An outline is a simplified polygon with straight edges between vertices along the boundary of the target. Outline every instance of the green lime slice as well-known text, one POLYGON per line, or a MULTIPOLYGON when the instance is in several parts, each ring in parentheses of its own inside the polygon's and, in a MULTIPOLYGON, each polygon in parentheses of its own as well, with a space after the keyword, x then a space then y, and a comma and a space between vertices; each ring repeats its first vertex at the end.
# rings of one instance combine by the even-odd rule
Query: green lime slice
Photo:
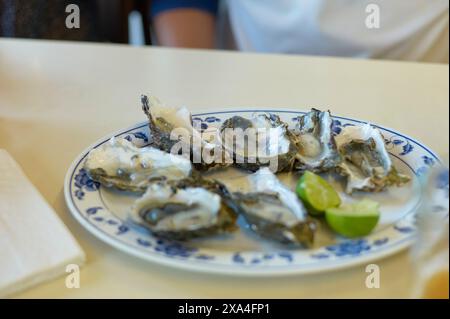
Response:
POLYGON ((374 229, 378 222, 380 217, 379 204, 371 200, 365 199, 355 203, 344 205, 338 208, 330 208, 326 210, 325 217, 328 224, 335 232, 346 237, 352 238, 357 237, 366 236, 374 229))
POLYGON ((340 206, 341 200, 338 194, 328 182, 320 176, 309 171, 306 171, 299 180, 296 189, 298 195, 306 205, 311 215, 322 215, 326 209, 340 206))

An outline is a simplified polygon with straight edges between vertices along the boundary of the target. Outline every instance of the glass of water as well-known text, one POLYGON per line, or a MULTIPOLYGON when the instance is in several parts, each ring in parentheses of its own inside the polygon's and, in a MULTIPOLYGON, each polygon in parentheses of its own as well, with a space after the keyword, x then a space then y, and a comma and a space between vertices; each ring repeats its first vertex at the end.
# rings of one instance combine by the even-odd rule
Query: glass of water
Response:
POLYGON ((449 187, 449 174, 448 165, 439 164, 431 168, 423 177, 422 183, 423 197, 422 203, 417 214, 417 224, 418 228, 417 239, 412 251, 412 256, 414 267, 415 279, 413 295, 414 298, 449 298, 449 187))

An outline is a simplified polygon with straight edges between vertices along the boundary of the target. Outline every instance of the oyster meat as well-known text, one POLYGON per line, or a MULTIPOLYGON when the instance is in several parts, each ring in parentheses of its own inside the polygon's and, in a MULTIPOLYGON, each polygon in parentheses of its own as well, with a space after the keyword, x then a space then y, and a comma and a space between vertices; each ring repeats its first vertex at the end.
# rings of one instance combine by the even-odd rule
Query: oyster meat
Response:
POLYGON ((224 153, 221 146, 215 143, 206 140, 203 136, 193 125, 192 116, 189 110, 184 107, 171 107, 164 105, 154 96, 147 97, 146 95, 141 95, 142 108, 144 112, 148 117, 150 134, 149 141, 150 145, 169 153, 180 154, 187 158, 190 158, 196 169, 209 169, 213 167, 223 167, 228 165, 224 159, 224 153))
POLYGON ((107 187, 114 187, 121 190, 136 192, 144 192, 150 183, 162 180, 179 180, 191 176, 192 172, 192 165, 190 161, 184 157, 167 153, 152 147, 146 147, 138 148, 131 142, 125 139, 112 137, 109 141, 90 151, 84 164, 84 168, 92 178, 107 187))
POLYGON ((340 163, 340 158, 332 130, 332 125, 333 121, 329 111, 323 112, 313 108, 309 113, 298 117, 297 123, 292 132, 295 137, 295 144, 297 145, 298 151, 296 155, 297 161, 295 168, 301 170, 308 170, 316 172, 323 172, 334 168, 340 163))
POLYGON ((347 178, 346 192, 351 193, 356 190, 375 192, 383 190, 387 186, 395 185, 400 186, 410 180, 409 176, 399 174, 394 166, 385 146, 385 142, 384 138, 379 130, 369 124, 354 126, 346 126, 336 138, 337 147, 342 157, 342 162, 338 165, 337 170, 339 173, 347 178))
POLYGON ((244 218, 249 225, 250 229, 262 237, 284 244, 303 245, 308 246, 312 244, 316 227, 316 223, 308 218, 306 209, 296 195, 291 190, 281 183, 275 175, 267 168, 262 168, 257 172, 250 176, 250 181, 251 187, 254 191, 247 193, 234 193, 233 196, 238 206, 238 211, 244 218))
POLYGON ((234 116, 226 120, 220 128, 221 142, 225 150, 233 160, 235 166, 250 170, 255 171, 264 166, 269 166, 273 172, 278 172, 290 169, 294 161, 294 157, 296 153, 296 148, 291 139, 291 135, 285 123, 281 121, 279 116, 264 113, 260 114, 254 114, 251 119, 247 119, 240 116, 234 116))
POLYGON ((145 194, 132 206, 131 217, 133 221, 147 228, 155 235, 174 240, 186 240, 194 238, 204 237, 232 231, 236 229, 236 220, 237 216, 235 210, 228 198, 228 192, 224 186, 217 182, 203 180, 185 179, 178 182, 163 182, 150 185, 145 194))

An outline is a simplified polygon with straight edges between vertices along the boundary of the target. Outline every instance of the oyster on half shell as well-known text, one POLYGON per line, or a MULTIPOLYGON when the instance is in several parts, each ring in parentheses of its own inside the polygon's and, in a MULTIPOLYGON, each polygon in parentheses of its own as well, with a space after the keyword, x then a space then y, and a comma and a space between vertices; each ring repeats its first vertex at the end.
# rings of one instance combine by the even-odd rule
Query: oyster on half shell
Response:
POLYGON ((228 192, 223 185, 215 181, 188 178, 184 180, 158 183, 150 185, 145 194, 134 203, 131 212, 131 217, 133 221, 147 228, 155 235, 174 240, 185 240, 230 232, 236 229, 236 216, 235 208, 229 198, 228 192))
POLYGON ((150 183, 162 180, 179 180, 191 176, 192 172, 192 163, 187 159, 180 156, 167 153, 152 147, 146 147, 138 148, 131 142, 125 139, 112 137, 109 141, 90 151, 84 164, 84 168, 93 179, 99 182, 106 187, 114 187, 121 190, 136 192, 144 192, 150 183))
POLYGON ((141 96, 142 108, 144 113, 148 116, 150 133, 149 140, 149 144, 166 152, 170 153, 173 146, 180 140, 170 137, 174 129, 182 129, 186 130, 185 142, 190 143, 190 137, 193 133, 192 118, 190 111, 186 107, 179 108, 166 106, 161 103, 158 98, 152 96, 148 97, 144 95, 141 96))
POLYGON ((281 183, 275 175, 267 168, 262 168, 257 172, 250 176, 250 183, 253 191, 249 193, 234 193, 233 196, 238 206, 238 211, 244 218, 249 225, 250 229, 262 237, 269 239, 282 244, 301 245, 308 246, 313 243, 316 226, 315 222, 308 218, 306 209, 296 195, 291 190, 281 183))
POLYGON ((308 170, 316 172, 323 172, 335 168, 339 163, 341 159, 337 150, 336 144, 332 130, 333 121, 329 111, 320 111, 316 109, 312 109, 309 113, 299 117, 296 125, 292 132, 295 137, 295 143, 298 147, 298 151, 296 155, 297 160, 295 168, 301 170, 308 170))
POLYGON ((266 113, 254 114, 249 120, 240 116, 234 116, 226 120, 220 128, 221 142, 225 149, 233 160, 235 166, 253 171, 265 166, 270 166, 272 171, 277 172, 290 169, 293 165, 296 149, 286 123, 282 122, 278 116, 266 113))
POLYGON ((339 173, 347 178, 346 192, 351 193, 356 190, 375 192, 383 190, 387 186, 395 185, 400 186, 408 182, 411 179, 405 175, 399 174, 394 166, 385 146, 385 142, 384 138, 379 130, 369 124, 354 126, 346 126, 336 138, 337 147, 342 157, 342 161, 337 168, 338 173, 339 173))
POLYGON ((142 108, 144 112, 148 117, 150 134, 149 139, 150 145, 169 153, 180 154, 190 159, 196 169, 203 170, 209 169, 215 167, 223 167, 228 166, 224 158, 224 153, 221 146, 205 139, 202 134, 193 125, 192 116, 189 110, 184 107, 172 107, 164 105, 154 96, 147 97, 146 95, 141 95, 142 108))

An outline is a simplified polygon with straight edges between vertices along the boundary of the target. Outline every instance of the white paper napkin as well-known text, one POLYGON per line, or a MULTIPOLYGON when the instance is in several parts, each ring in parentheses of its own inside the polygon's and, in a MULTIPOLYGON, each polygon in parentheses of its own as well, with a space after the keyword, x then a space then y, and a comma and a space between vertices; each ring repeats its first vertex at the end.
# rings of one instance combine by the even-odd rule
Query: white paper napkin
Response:
POLYGON ((61 220, 27 178, 19 166, 6 151, 0 149, 0 297, 4 297, 28 288, 39 283, 55 278, 66 273, 67 264, 76 264, 81 266, 85 259, 85 254, 61 220))

